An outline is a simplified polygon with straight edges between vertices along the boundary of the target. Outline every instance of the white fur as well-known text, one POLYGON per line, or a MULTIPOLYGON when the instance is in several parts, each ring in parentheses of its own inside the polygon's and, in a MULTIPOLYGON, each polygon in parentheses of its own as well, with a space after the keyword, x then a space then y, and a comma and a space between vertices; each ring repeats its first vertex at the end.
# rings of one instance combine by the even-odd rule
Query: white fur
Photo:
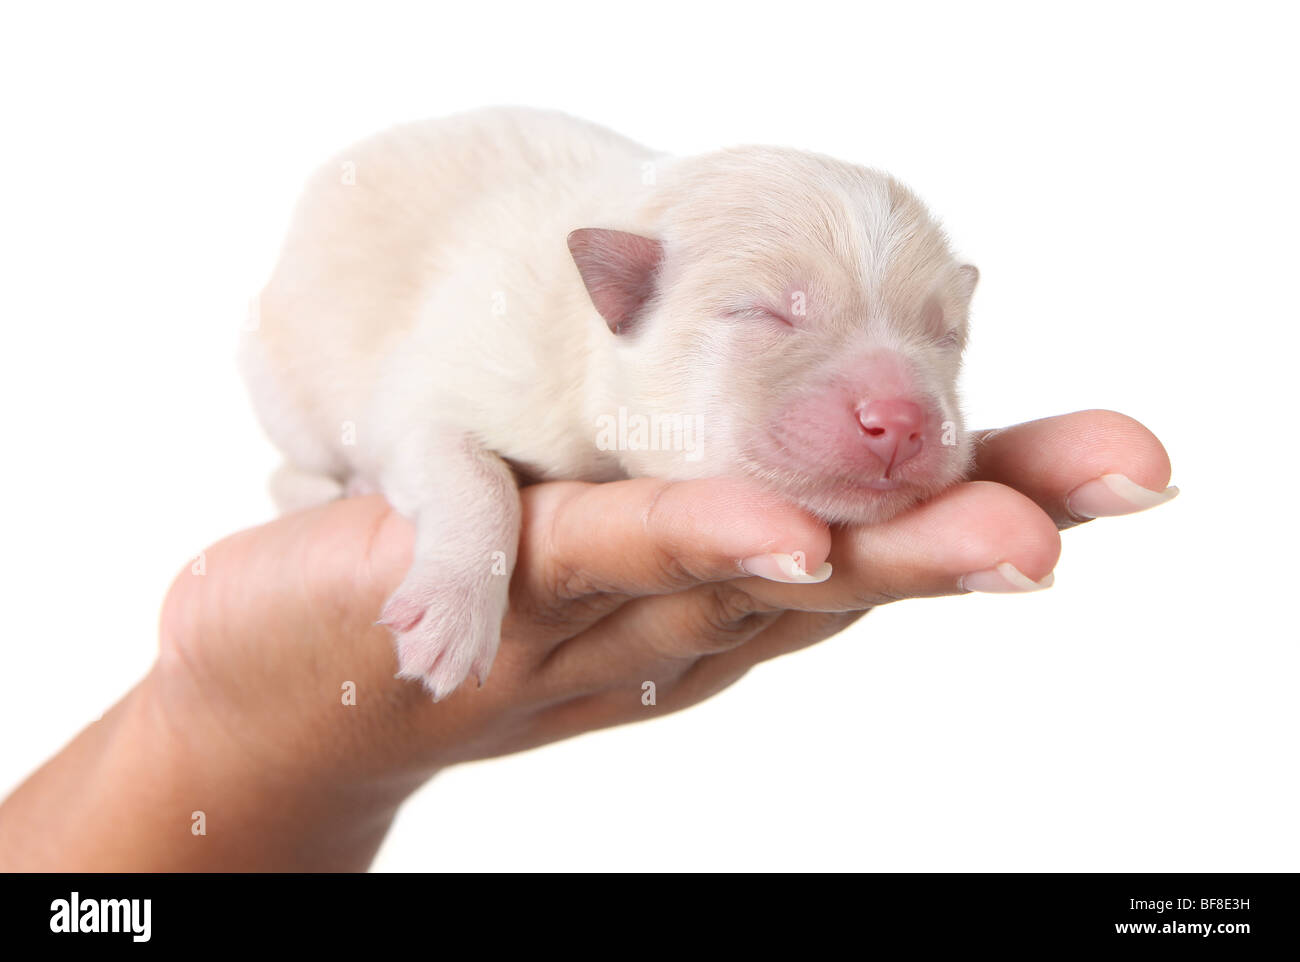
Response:
POLYGON ((760 441, 783 410, 848 374, 844 359, 887 350, 906 359, 911 378, 947 420, 960 424, 955 385, 974 273, 955 262, 940 231, 910 192, 884 174, 789 149, 741 148, 693 158, 671 159, 595 126, 559 114, 517 109, 494 109, 399 127, 358 144, 315 174, 300 202, 277 268, 259 300, 259 323, 243 348, 243 369, 264 425, 289 462, 277 479, 277 498, 285 508, 338 495, 344 486, 375 485, 417 525, 416 561, 383 616, 400 627, 417 608, 426 614, 397 635, 401 670, 444 697, 473 670, 482 682, 496 648, 518 536, 518 496, 510 469, 529 479, 607 480, 632 475, 684 477, 746 472, 834 521, 879 518, 958 478, 970 454, 965 435, 931 478, 908 494, 865 502, 818 490, 818 451, 798 470, 766 461, 760 441), (665 250, 655 294, 631 334, 614 336, 593 307, 564 240, 581 227, 615 228, 657 238, 665 250), (622 409, 641 415, 693 416, 703 425, 703 452, 599 449, 597 421, 622 409), (732 317, 756 297, 782 298, 797 284, 811 303, 806 329, 793 335, 732 317))

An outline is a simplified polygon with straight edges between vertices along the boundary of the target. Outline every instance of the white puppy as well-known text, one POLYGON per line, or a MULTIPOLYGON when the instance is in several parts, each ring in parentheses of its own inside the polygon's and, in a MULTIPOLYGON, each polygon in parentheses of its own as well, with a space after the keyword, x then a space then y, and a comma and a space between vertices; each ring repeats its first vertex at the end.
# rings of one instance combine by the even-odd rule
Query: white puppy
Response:
MULTIPOLYGON (((913 194, 886 174, 791 149, 747 147, 681 159, 661 155, 596 126, 552 112, 496 109, 399 127, 362 142, 319 171, 308 185, 242 351, 244 372, 263 423, 288 460, 272 483, 284 511, 359 490, 380 490, 417 528, 414 563, 380 617, 396 634, 400 670, 443 698, 473 672, 482 684, 497 649, 521 522, 517 480, 748 475, 831 522, 880 521, 961 478, 971 455, 954 392, 977 270, 954 259, 942 232, 913 194)), ((764 575, 814 581, 791 560, 764 575)))

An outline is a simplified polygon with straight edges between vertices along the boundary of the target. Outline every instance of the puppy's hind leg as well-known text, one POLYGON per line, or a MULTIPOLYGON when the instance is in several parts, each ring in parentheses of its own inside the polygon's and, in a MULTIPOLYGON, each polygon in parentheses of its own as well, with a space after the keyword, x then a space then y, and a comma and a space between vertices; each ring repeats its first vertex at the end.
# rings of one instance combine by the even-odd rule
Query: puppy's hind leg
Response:
POLYGON ((344 495, 344 485, 335 478, 305 471, 285 461, 273 473, 269 482, 270 493, 278 511, 283 515, 313 507, 339 498, 344 495))

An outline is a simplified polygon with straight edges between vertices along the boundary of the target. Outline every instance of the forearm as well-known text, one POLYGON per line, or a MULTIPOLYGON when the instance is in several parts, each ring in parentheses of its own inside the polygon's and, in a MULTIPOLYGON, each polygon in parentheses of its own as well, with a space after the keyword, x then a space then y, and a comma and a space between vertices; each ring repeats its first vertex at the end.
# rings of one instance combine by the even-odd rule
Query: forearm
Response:
POLYGON ((388 829, 404 791, 365 789, 349 783, 347 771, 334 777, 270 771, 208 722, 199 706, 178 720, 173 696, 164 711, 155 671, 25 782, 0 807, 0 871, 342 871, 366 869, 388 829))

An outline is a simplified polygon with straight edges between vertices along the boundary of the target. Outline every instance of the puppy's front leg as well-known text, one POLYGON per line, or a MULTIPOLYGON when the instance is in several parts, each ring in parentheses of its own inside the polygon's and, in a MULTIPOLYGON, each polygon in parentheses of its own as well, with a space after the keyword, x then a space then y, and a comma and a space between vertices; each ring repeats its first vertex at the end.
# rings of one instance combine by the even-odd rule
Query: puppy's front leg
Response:
POLYGON ((436 701, 453 692, 472 671, 481 685, 485 681, 498 648, 510 578, 517 556, 520 521, 520 502, 516 479, 506 463, 465 434, 452 430, 437 430, 401 447, 394 463, 379 483, 392 505, 417 525, 413 562, 405 579, 385 605, 380 620, 395 633, 400 676, 421 679, 436 701))

